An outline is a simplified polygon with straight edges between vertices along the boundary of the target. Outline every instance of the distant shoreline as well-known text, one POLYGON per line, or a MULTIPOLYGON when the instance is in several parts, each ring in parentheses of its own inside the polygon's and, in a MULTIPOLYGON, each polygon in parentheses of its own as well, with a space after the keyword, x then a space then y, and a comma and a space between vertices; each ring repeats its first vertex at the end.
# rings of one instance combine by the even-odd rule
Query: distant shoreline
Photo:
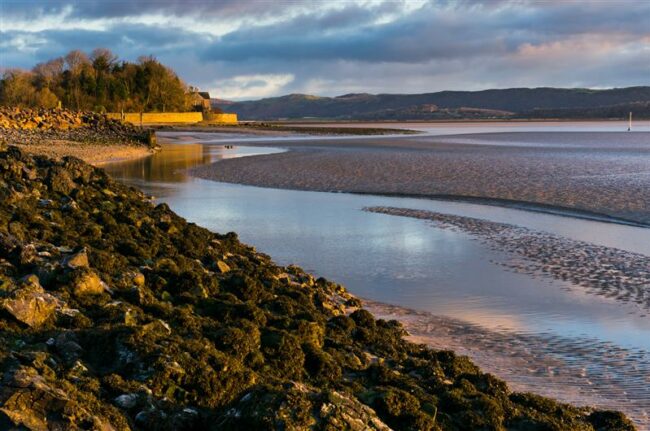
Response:
MULTIPOLYGON (((325 118, 321 119, 307 119, 303 120, 299 119, 275 120, 259 121, 274 124, 331 124, 335 123, 348 124, 371 123, 387 123, 394 124, 407 123, 510 123, 533 122, 551 123, 558 122, 570 122, 574 123, 589 122, 622 122, 627 123, 627 119, 623 118, 601 118, 597 117, 589 118, 523 118, 497 118, 483 119, 469 118, 447 119, 407 119, 393 120, 389 119, 383 120, 380 119, 376 120, 329 119, 325 118)), ((634 118, 633 123, 644 121, 650 121, 650 117, 644 117, 640 118, 634 118)), ((247 121, 245 120, 240 123, 245 124, 249 122, 254 123, 258 121, 247 121)))

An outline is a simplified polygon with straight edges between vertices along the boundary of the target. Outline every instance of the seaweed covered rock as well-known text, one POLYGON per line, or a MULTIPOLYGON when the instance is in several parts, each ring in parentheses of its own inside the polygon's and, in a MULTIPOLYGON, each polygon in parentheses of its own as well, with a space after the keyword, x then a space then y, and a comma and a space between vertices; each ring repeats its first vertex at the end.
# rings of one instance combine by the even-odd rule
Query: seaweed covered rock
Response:
POLYGON ((156 147, 155 136, 150 131, 140 129, 130 124, 113 119, 104 114, 92 112, 74 111, 66 109, 34 109, 14 107, 0 107, 0 144, 34 144, 49 140, 66 140, 79 142, 108 143, 118 142, 156 147))
POLYGON ((235 233, 215 234, 179 218, 165 204, 155 205, 141 192, 113 181, 102 171, 70 157, 59 161, 25 154, 12 146, 0 155, 0 429, 40 429, 191 430, 197 429, 430 430, 630 430, 634 428, 622 414, 569 406, 529 394, 512 394, 503 382, 479 370, 468 358, 406 342, 400 323, 375 319, 341 286, 321 278, 316 279, 297 267, 279 267, 267 256, 239 242, 235 233))

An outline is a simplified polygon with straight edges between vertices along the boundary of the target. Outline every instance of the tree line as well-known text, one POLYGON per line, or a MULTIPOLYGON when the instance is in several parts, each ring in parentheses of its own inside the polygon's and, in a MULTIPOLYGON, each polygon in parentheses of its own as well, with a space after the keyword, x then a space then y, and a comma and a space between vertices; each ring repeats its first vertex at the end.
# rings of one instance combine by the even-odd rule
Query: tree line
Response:
POLYGON ((74 50, 63 56, 38 64, 30 71, 18 69, 7 69, 0 80, 0 105, 51 108, 61 106, 69 109, 117 112, 149 112, 186 111, 191 109, 197 90, 188 86, 179 78, 173 70, 162 64, 153 56, 142 56, 135 62, 119 61, 117 56, 105 48, 97 48, 88 55, 82 51, 74 50))

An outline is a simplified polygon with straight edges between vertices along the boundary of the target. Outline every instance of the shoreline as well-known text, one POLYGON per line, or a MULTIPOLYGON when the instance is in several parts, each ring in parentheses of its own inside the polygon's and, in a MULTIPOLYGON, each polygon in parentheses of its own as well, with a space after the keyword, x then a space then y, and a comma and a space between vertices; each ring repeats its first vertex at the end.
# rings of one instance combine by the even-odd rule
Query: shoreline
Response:
POLYGON ((423 132, 404 128, 360 127, 338 127, 335 125, 315 127, 303 126, 295 126, 289 123, 285 124, 270 122, 254 122, 252 123, 241 123, 237 125, 221 125, 217 124, 211 125, 198 123, 195 125, 155 125, 153 128, 160 131, 183 132, 199 132, 222 133, 248 134, 266 136, 291 136, 295 135, 320 136, 330 136, 332 135, 344 137, 349 136, 380 136, 389 134, 406 135, 414 135, 423 134, 423 132))
MULTIPOLYGON (((565 394, 559 388, 560 383, 556 377, 550 387, 545 387, 541 393, 546 396, 553 396, 569 403, 573 395, 584 401, 582 405, 594 405, 607 406, 607 400, 602 400, 598 403, 591 402, 586 400, 597 400, 599 395, 589 394, 587 389, 579 386, 580 381, 592 377, 580 376, 581 370, 576 368, 575 363, 570 364, 570 368, 564 368, 559 359, 549 351, 545 364, 537 363, 536 372, 531 372, 525 368, 525 360, 517 361, 516 375, 508 372, 508 364, 512 364, 512 358, 498 349, 493 349, 491 358, 496 361, 496 365, 484 356, 478 358, 471 356, 482 368, 489 370, 510 383, 512 375, 516 377, 512 386, 518 390, 531 390, 539 393, 535 385, 543 385, 542 381, 548 373, 560 373, 563 377, 565 372, 575 373, 576 384, 570 388, 571 393, 565 394)), ((468 337, 482 335, 487 346, 490 339, 494 342, 498 341, 507 347, 513 347, 509 342, 509 338, 498 332, 479 328, 468 322, 454 322, 450 319, 421 312, 410 310, 393 305, 377 303, 360 298, 366 308, 379 318, 394 318, 404 324, 411 336, 407 339, 417 343, 425 343, 436 349, 451 349, 463 354, 471 353, 471 346, 476 343, 477 339, 471 339, 472 343, 468 343, 460 348, 463 343, 457 339, 451 344, 443 344, 440 338, 434 338, 421 327, 413 326, 411 319, 419 319, 426 314, 430 320, 448 322, 441 326, 448 328, 454 328, 461 333, 468 334, 468 337)), ((643 423, 643 416, 639 413, 634 413, 634 419, 639 423, 643 423)), ((597 384, 607 388, 607 379, 602 379, 597 384)), ((525 359, 534 364, 536 360, 529 357, 525 359)), ((621 406, 626 404, 621 400, 621 406)))
MULTIPOLYGON (((503 118, 475 119, 477 118, 457 119, 411 119, 393 120, 389 119, 383 120, 349 120, 341 119, 307 120, 303 121, 296 119, 265 121, 266 123, 279 124, 329 124, 333 123, 350 124, 367 123, 372 124, 391 123, 389 124, 411 123, 415 123, 419 124, 424 123, 520 123, 524 122, 541 123, 568 123, 566 122, 576 123, 619 122, 627 124, 628 118, 600 118, 596 117, 592 118, 525 118, 503 118)), ((639 118, 635 118, 635 122, 649 121, 650 117, 646 118, 643 117, 639 118)))
POLYGON ((575 405, 592 406, 627 410, 627 414, 641 427, 650 426, 649 412, 642 397, 616 398, 628 392, 642 388, 646 397, 650 396, 645 386, 645 378, 650 369, 650 352, 607 345, 588 339, 571 339, 551 334, 532 334, 506 330, 501 331, 487 328, 449 316, 437 315, 396 305, 360 298, 365 308, 378 318, 399 320, 408 333, 406 340, 440 350, 451 350, 459 354, 468 356, 482 368, 504 380, 516 391, 529 391, 575 405), (618 374, 614 375, 602 370, 617 367, 618 374), (644 362, 625 361, 629 357, 634 357, 644 362), (560 346, 552 349, 548 345, 560 346))
POLYGON ((406 341, 399 322, 378 320, 339 284, 313 276, 296 266, 279 267, 270 257, 239 241, 236 233, 216 234, 183 219, 164 204, 154 206, 142 192, 111 179, 105 172, 74 159, 44 163, 12 147, 0 154, 2 173, 12 200, 1 208, 0 239, 18 253, 8 253, 2 290, 1 347, 4 380, 0 400, 4 403, 0 420, 18 425, 48 423, 61 428, 86 423, 123 429, 133 422, 147 429, 158 429, 160 424, 183 424, 200 430, 218 422, 236 428, 255 428, 282 420, 289 428, 300 429, 317 424, 325 428, 355 423, 365 429, 447 429, 544 427, 558 429, 602 429, 603 425, 629 430, 635 427, 621 412, 573 406, 532 394, 512 392, 503 381, 483 372, 466 357, 447 351, 438 351, 406 341), (20 223, 11 223, 19 206, 20 223))
POLYGON ((110 145, 68 141, 53 141, 36 144, 14 145, 29 154, 39 155, 57 159, 68 156, 76 157, 92 165, 100 167, 107 164, 137 159, 147 157, 155 153, 157 150, 145 146, 129 145, 119 143, 109 144, 110 145))

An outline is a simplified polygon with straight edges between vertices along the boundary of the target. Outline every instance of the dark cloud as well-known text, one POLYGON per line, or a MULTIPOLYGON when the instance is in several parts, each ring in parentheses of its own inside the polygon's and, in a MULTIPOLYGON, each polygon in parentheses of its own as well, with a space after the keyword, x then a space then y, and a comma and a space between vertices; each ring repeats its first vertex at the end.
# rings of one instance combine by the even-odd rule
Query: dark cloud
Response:
POLYGON ((453 21, 449 22, 439 18, 437 11, 429 7, 424 7, 399 20, 382 24, 371 23, 376 16, 366 9, 353 7, 317 16, 302 15, 289 21, 271 25, 237 30, 224 36, 201 52, 206 60, 238 61, 256 58, 296 60, 352 60, 372 62, 421 62, 436 58, 494 54, 509 49, 501 34, 496 38, 485 38, 483 28, 453 21), (354 24, 335 32, 323 32, 323 24, 343 15, 354 24))
POLYGON ((619 86, 645 84, 650 73, 650 2, 629 0, 606 1, 444 0, 427 2, 418 7, 407 1, 363 2, 342 1, 323 3, 304 1, 223 0, 115 1, 0 0, 4 25, 0 29, 0 67, 17 66, 26 67, 77 48, 89 51, 98 46, 109 47, 124 59, 133 60, 140 55, 153 54, 177 70, 185 80, 206 89, 233 84, 247 97, 275 92, 315 92, 328 95, 359 91, 382 92, 417 92, 450 89, 520 86, 619 86), (168 17, 163 21, 147 18, 152 16, 168 17))
POLYGON ((24 17, 42 15, 59 14, 65 12, 70 12, 70 18, 112 18, 129 17, 152 13, 159 14, 214 16, 230 17, 245 14, 258 15, 269 15, 300 4, 298 0, 275 1, 269 0, 220 0, 216 1, 202 0, 1 0, 0 5, 5 16, 24 17))

